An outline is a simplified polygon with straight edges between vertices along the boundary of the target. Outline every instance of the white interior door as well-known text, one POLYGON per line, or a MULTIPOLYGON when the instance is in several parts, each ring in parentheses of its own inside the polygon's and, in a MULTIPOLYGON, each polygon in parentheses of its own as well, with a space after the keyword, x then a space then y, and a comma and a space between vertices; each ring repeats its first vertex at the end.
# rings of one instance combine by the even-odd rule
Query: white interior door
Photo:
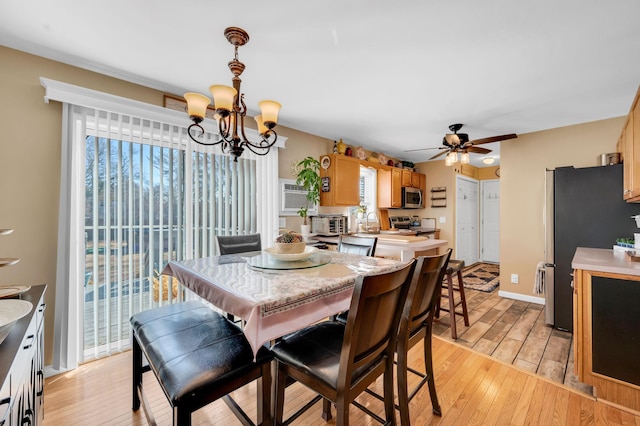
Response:
POLYGON ((481 259, 486 262, 499 262, 500 250, 499 245, 500 195, 500 180, 487 180, 481 182, 481 259))
POLYGON ((478 202, 479 198, 478 181, 462 176, 456 176, 456 233, 455 258, 464 261, 466 265, 470 265, 479 261, 479 252, 478 245, 479 241, 478 230, 478 202))

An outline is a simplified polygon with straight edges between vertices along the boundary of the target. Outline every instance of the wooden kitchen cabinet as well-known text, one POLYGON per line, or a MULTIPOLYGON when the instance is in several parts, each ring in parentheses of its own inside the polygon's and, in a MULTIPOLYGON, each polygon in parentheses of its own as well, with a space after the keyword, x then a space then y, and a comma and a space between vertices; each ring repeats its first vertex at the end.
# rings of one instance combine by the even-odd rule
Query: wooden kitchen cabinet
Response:
POLYGON ((420 188, 420 179, 423 175, 419 173, 410 171, 411 170, 402 169, 401 174, 402 172, 402 180, 401 187, 409 187, 420 188))
POLYGON ((640 100, 640 88, 639 88, 620 136, 618 143, 618 148, 622 154, 624 175, 623 198, 629 202, 640 202, 640 100))
POLYGON ((377 176, 378 182, 378 208, 402 208, 402 170, 400 169, 392 167, 388 169, 379 168, 377 176))
POLYGON ((574 269, 573 315, 574 329, 574 371, 580 381, 594 387, 594 394, 598 400, 629 408, 634 411, 640 411, 640 370, 637 366, 637 355, 640 350, 640 324, 637 319, 640 313, 637 301, 640 296, 640 277, 632 262, 628 262, 624 253, 617 253, 612 250, 578 247, 572 262, 574 269))
POLYGON ((422 207, 425 208, 427 207, 427 201, 426 193, 427 195, 426 187, 427 189, 426 179, 426 175, 422 174, 419 174, 419 189, 421 190, 422 196, 422 207))
MULTIPOLYGON (((327 168, 321 167, 320 172, 321 179, 328 178, 328 182, 323 182, 323 187, 320 194, 320 206, 356 206, 360 204, 360 196, 359 192, 360 178, 360 162, 358 159, 338 154, 330 154, 319 158, 322 165, 325 157, 329 157, 329 165, 327 168)), ((327 164, 326 159, 323 164, 327 164)))

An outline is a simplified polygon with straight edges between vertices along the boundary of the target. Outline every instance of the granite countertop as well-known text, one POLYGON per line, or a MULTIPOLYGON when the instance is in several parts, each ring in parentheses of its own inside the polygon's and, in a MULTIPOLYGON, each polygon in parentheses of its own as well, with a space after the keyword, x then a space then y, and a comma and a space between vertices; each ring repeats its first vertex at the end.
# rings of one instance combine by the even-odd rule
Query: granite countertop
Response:
POLYGON ((625 251, 620 251, 609 249, 590 248, 578 247, 572 261, 572 268, 576 269, 592 271, 640 276, 640 262, 632 261, 625 251))

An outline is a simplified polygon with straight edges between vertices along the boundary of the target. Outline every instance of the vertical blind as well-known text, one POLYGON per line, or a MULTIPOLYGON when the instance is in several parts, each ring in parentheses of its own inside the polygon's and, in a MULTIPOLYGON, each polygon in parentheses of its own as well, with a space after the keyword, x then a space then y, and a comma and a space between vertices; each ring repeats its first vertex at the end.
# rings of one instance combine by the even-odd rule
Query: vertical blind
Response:
MULTIPOLYGON (((179 299, 184 292, 171 278, 158 275, 167 261, 217 255, 216 235, 261 233, 265 242, 271 241, 277 233, 277 148, 264 157, 247 151, 235 162, 216 147, 207 147, 191 143, 184 127, 147 118, 65 103, 63 111, 63 151, 60 214, 58 276, 56 286, 56 321, 54 341, 54 369, 74 368, 79 362, 121 351, 129 346, 129 318, 133 313, 179 299)), ((206 138, 215 139, 216 134, 208 134, 206 138)))

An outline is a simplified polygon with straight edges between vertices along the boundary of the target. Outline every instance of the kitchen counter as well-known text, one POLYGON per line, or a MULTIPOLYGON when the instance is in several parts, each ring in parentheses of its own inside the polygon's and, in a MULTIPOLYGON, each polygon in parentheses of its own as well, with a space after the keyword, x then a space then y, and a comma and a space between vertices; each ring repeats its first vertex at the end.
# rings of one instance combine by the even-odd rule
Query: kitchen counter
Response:
MULTIPOLYGON (((376 247, 376 254, 381 255, 399 255, 401 261, 408 261, 416 256, 416 252, 420 252, 437 249, 448 245, 448 240, 430 239, 426 237, 411 235, 387 234, 364 234, 354 234, 355 236, 370 237, 377 237, 378 241, 376 247)), ((316 236, 311 238, 328 244, 338 245, 339 236, 332 236, 328 237, 322 236, 316 236)))
POLYGON ((640 262, 633 262, 624 251, 578 247, 571 262, 574 269, 573 289, 574 325, 574 370, 580 381, 594 386, 594 395, 599 400, 629 409, 635 413, 640 413, 640 370, 637 366, 637 355, 640 351, 640 308, 637 302, 640 298, 640 262))
POLYGON ((630 260, 625 251, 621 251, 609 249, 590 248, 578 247, 572 261, 572 268, 575 269, 617 274, 640 276, 640 262, 635 262, 630 260))

